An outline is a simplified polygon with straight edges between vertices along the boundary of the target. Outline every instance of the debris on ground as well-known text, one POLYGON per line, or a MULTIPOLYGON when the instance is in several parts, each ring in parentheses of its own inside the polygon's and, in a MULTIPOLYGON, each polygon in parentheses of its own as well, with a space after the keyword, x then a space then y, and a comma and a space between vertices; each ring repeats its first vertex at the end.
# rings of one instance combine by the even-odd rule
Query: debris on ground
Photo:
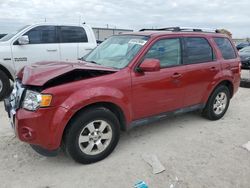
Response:
POLYGON ((165 169, 165 168, 158 159, 156 155, 154 155, 144 154, 143 156, 142 154, 142 159, 148 163, 153 169, 153 173, 156 174, 160 173, 166 170, 165 169))
POLYGON ((18 157, 18 155, 16 154, 12 156, 14 157, 13 158, 17 159, 18 157))
POLYGON ((246 144, 242 145, 242 147, 249 151, 250 151, 250 142, 249 140, 246 144))
POLYGON ((176 188, 177 184, 178 186, 179 181, 178 177, 175 177, 174 183, 171 183, 169 188, 176 188))
POLYGON ((141 181, 137 183, 134 185, 134 188, 148 188, 148 185, 143 181, 141 181))

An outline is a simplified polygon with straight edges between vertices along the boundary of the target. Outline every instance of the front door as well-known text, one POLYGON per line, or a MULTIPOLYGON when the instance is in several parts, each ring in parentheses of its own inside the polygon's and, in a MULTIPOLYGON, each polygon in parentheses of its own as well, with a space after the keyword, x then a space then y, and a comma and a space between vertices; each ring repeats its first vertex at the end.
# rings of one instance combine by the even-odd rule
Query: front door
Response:
POLYGON ((140 119, 146 117, 155 115, 166 112, 175 110, 181 108, 183 104, 183 100, 184 92, 182 83, 185 76, 185 68, 182 64, 181 51, 181 44, 180 39, 176 38, 171 38, 167 39, 163 39, 156 41, 145 55, 143 59, 150 58, 159 59, 160 61, 161 67, 160 71, 154 72, 144 72, 142 73, 132 72, 132 100, 133 116, 133 120, 140 119))
POLYGON ((18 41, 15 41, 12 47, 13 60, 15 65, 16 71, 20 70, 23 66, 32 64, 33 63, 43 61, 58 61, 60 60, 59 49, 59 44, 57 38, 56 30, 55 26, 37 26, 24 34, 22 35, 27 35, 29 38, 29 44, 23 45, 18 44, 18 41))

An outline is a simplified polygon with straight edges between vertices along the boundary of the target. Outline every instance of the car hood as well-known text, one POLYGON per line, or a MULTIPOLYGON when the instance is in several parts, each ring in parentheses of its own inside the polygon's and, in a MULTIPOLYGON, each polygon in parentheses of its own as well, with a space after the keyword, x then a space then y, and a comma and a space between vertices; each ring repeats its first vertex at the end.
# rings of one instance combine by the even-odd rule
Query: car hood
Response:
POLYGON ((38 86, 42 86, 49 81, 56 78, 68 73, 76 70, 79 71, 89 71, 93 70, 98 71, 117 72, 118 70, 119 69, 110 68, 101 66, 96 64, 84 62, 85 61, 78 61, 76 62, 41 62, 33 64, 29 66, 25 66, 18 74, 17 76, 21 81, 22 79, 22 84, 27 85, 38 86))

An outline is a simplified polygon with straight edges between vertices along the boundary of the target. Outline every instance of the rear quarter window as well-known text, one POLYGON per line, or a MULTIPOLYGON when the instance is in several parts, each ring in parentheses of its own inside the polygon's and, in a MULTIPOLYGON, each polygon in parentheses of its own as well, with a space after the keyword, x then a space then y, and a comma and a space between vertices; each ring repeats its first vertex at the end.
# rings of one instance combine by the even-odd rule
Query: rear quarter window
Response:
POLYGON ((214 40, 218 47, 222 55, 225 60, 231 59, 235 59, 236 58, 236 54, 234 49, 230 41, 229 40, 229 39, 221 37, 217 37, 215 38, 214 39, 214 40))

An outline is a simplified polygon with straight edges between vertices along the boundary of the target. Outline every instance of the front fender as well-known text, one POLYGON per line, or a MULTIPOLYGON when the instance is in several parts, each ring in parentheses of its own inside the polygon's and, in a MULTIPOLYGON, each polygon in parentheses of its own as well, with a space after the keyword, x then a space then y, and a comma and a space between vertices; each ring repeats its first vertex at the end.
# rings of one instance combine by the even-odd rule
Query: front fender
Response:
POLYGON ((55 104, 56 103, 62 107, 69 110, 70 111, 76 112, 80 110, 89 105, 98 103, 105 102, 111 103, 119 107, 123 112, 125 116, 126 120, 126 122, 130 122, 131 120, 131 113, 130 107, 131 109, 130 100, 129 101, 130 94, 126 92, 128 91, 122 91, 116 88, 108 87, 97 86, 97 87, 87 89, 85 88, 78 90, 79 91, 69 92, 68 94, 63 100, 59 101, 55 101, 55 104))

